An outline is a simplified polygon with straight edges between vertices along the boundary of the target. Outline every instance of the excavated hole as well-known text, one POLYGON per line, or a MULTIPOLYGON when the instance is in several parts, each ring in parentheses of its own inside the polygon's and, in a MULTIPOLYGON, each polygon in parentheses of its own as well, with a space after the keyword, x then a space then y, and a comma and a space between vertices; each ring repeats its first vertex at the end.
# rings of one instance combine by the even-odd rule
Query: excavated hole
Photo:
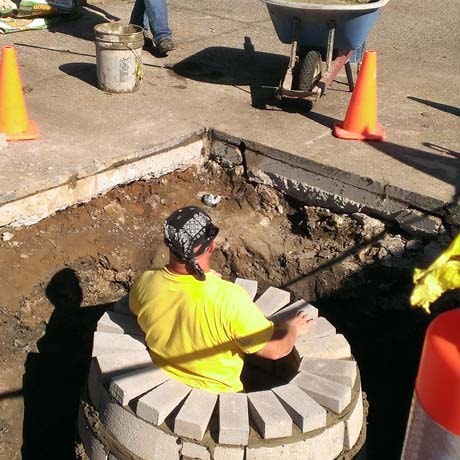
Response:
MULTIPOLYGON (((207 208, 221 230, 213 266, 229 281, 239 277, 258 280, 260 293, 269 285, 291 290, 293 297, 309 300, 348 340, 361 372, 362 385, 370 404, 368 420, 368 459, 399 458, 423 337, 429 318, 420 311, 410 310, 408 303, 414 266, 425 266, 448 243, 448 239, 433 241, 410 240, 396 229, 362 214, 336 214, 322 208, 306 207, 268 187, 249 183, 240 175, 209 162, 202 172, 192 169, 147 182, 136 182, 116 189, 83 205, 74 206, 25 229, 2 229, 2 235, 12 233, 0 243, 0 258, 3 262, 0 333, 2 337, 3 396, 0 400, 0 441, 4 446, 5 459, 34 458, 34 452, 48 452, 47 458, 75 458, 74 432, 80 389, 86 379, 95 323, 112 302, 126 293, 136 276, 147 268, 163 266, 168 254, 162 242, 162 221, 175 208, 189 204, 199 204, 202 193, 218 194, 223 197, 217 207, 207 208), (24 436, 21 456, 21 431, 24 436)), ((272 384, 246 369, 244 378, 247 389, 263 389, 272 384)), ((458 293, 451 293, 434 306, 435 312, 458 304, 458 293)))

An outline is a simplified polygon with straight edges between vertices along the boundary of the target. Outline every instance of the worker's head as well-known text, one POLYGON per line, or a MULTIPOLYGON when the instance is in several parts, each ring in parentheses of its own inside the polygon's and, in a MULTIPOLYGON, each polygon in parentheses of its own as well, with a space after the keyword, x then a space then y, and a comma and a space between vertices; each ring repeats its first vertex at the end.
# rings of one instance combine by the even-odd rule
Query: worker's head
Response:
POLYGON ((210 216, 201 208, 194 206, 188 206, 179 209, 172 213, 164 222, 164 232, 165 242, 173 255, 179 260, 187 264, 193 271, 200 280, 205 280, 205 275, 202 269, 195 259, 206 253, 212 245, 214 239, 220 230, 212 222, 210 216))

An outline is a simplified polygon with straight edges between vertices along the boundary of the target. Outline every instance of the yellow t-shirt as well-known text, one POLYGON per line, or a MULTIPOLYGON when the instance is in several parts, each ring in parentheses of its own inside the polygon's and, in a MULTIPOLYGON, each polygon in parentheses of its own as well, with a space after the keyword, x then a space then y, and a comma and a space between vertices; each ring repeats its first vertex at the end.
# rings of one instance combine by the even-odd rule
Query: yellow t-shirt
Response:
POLYGON ((206 281, 198 281, 193 275, 176 275, 164 268, 143 273, 133 284, 129 297, 130 310, 137 316, 138 323, 143 331, 154 362, 175 378, 190 386, 216 392, 237 392, 243 389, 240 377, 243 365, 243 353, 254 353, 262 349, 272 337, 274 327, 273 323, 265 318, 244 289, 237 285, 221 279, 211 272, 206 273, 206 281))

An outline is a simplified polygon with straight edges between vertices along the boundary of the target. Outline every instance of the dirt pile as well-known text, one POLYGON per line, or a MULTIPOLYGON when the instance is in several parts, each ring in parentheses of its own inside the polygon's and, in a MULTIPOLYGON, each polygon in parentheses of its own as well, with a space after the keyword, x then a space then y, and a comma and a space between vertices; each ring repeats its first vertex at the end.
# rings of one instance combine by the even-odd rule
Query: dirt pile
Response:
MULTIPOLYGON (((127 292, 135 277, 147 268, 163 266, 168 256, 162 241, 162 221, 173 209, 189 204, 199 204, 204 192, 223 197, 215 208, 207 208, 220 229, 214 267, 228 280, 238 276, 259 280, 260 290, 269 284, 290 289, 294 296, 311 300, 348 340, 361 370, 364 390, 368 393, 370 407, 368 447, 371 452, 385 452, 385 458, 395 458, 401 445, 424 331, 429 320, 423 313, 409 309, 408 302, 413 266, 425 266, 449 243, 449 235, 432 242, 408 239, 383 223, 363 214, 337 215, 325 209, 305 207, 265 186, 248 184, 243 177, 222 170, 213 162, 203 171, 191 170, 149 182, 138 182, 119 188, 86 204, 63 211, 32 227, 21 229, 0 229, 1 280, 4 287, 0 296, 0 332, 2 372, 0 383, 0 458, 36 460, 36 453, 41 452, 44 458, 75 458, 75 422, 80 391, 88 368, 94 327, 99 317, 120 297, 127 292)), ((458 296, 444 299, 445 306, 454 306, 458 296)))

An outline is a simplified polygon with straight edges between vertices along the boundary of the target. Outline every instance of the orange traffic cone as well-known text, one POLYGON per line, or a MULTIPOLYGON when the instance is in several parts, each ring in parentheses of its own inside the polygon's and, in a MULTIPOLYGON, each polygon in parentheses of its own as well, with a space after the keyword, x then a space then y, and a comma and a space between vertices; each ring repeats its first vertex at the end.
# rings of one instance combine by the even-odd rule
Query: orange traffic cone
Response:
POLYGON ((335 123, 333 127, 333 134, 337 137, 342 139, 361 140, 377 140, 381 141, 385 139, 386 134, 382 126, 377 123, 377 100, 376 69, 377 55, 376 51, 370 50, 366 50, 364 56, 355 87, 353 91, 349 106, 343 123, 335 123))
POLYGON ((7 140, 12 141, 37 139, 39 136, 39 131, 34 121, 28 119, 18 67, 15 49, 11 46, 4 46, 1 53, 0 72, 0 131, 6 134, 7 140))

